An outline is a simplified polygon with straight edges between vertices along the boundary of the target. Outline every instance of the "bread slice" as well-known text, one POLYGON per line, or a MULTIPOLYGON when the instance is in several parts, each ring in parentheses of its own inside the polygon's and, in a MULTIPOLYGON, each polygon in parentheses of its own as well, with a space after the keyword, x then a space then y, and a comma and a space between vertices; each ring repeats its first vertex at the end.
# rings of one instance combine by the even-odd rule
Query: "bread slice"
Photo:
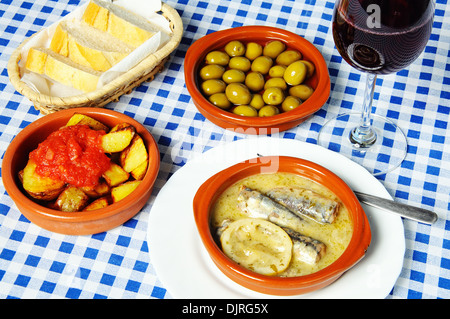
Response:
POLYGON ((50 44, 50 49, 57 53, 69 58, 76 63, 86 66, 98 71, 106 71, 128 55, 134 48, 130 46, 106 32, 101 31, 95 28, 77 20, 65 20, 58 24, 50 44))
POLYGON ((76 63, 64 56, 56 53, 49 49, 43 48, 31 48, 28 53, 25 69, 46 76, 55 81, 74 88, 84 92, 90 92, 96 90, 98 81, 102 73, 76 63))
POLYGON ((152 23, 146 19, 124 8, 103 0, 92 0, 87 6, 82 17, 82 21, 100 30, 105 31, 114 36, 120 39, 124 42, 136 48, 139 46, 159 31, 164 32, 158 25, 152 23))

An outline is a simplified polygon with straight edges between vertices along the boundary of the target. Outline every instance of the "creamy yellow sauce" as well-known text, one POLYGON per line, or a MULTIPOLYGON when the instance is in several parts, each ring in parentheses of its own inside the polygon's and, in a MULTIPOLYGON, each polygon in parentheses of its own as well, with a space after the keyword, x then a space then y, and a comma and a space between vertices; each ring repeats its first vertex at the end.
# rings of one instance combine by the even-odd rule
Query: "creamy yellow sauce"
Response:
MULTIPOLYGON (((333 192, 322 185, 310 180, 294 174, 286 173, 275 173, 271 174, 259 174, 251 176, 239 181, 227 189, 220 195, 215 204, 211 216, 211 225, 213 230, 220 226, 224 220, 236 220, 248 217, 239 208, 237 199, 240 186, 244 185, 254 189, 264 194, 273 188, 291 186, 306 188, 339 202, 339 200, 333 192)), ((311 237, 320 241, 327 246, 325 255, 317 264, 311 265, 298 261, 292 261, 289 267, 283 272, 277 275, 293 277, 310 274, 326 267, 332 263, 344 252, 350 241, 353 231, 352 225, 349 213, 346 207, 340 202, 340 207, 336 218, 332 224, 320 224, 306 217, 302 223, 301 228, 295 230, 304 235, 311 237)))

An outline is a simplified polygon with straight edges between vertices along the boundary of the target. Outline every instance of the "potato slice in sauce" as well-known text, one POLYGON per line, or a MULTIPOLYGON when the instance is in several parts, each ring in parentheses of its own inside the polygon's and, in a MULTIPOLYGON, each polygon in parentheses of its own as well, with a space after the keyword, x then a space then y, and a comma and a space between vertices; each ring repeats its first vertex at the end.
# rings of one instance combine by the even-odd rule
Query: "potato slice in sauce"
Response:
POLYGON ((278 226, 266 220, 251 218, 244 218, 233 222, 224 230, 220 238, 223 250, 225 254, 237 263, 246 268, 260 274, 272 276, 281 273, 289 266, 292 255, 292 242, 290 238, 284 230, 278 226))

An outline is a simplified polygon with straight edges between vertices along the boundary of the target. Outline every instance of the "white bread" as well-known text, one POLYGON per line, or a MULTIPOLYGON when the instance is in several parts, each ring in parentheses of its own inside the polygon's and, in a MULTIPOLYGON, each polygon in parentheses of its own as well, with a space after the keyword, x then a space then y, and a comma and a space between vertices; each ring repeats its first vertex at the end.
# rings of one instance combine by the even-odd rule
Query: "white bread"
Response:
POLYGON ((107 2, 103 0, 92 0, 87 6, 82 17, 82 21, 100 30, 107 32, 120 39, 124 42, 134 47, 138 47, 156 33, 160 31, 166 33, 157 25, 152 23, 146 19, 110 2, 107 2))
POLYGON ((119 6, 103 0, 92 0, 87 4, 81 19, 67 19, 60 22, 56 28, 48 48, 33 48, 29 50, 25 65, 26 69, 57 82, 76 89, 86 93, 96 91, 101 75, 123 59, 139 46, 160 31, 168 35, 161 27, 138 15, 119 6))
POLYGON ((49 49, 43 48, 31 48, 28 53, 25 67, 30 71, 46 76, 55 81, 87 93, 97 89, 97 84, 102 73, 74 62, 68 58, 56 53, 49 49))
POLYGON ((76 63, 86 66, 98 71, 106 71, 128 55, 134 48, 130 46, 106 32, 101 31, 80 21, 74 20, 64 20, 57 26, 50 45, 50 49, 57 53, 69 58, 76 63))

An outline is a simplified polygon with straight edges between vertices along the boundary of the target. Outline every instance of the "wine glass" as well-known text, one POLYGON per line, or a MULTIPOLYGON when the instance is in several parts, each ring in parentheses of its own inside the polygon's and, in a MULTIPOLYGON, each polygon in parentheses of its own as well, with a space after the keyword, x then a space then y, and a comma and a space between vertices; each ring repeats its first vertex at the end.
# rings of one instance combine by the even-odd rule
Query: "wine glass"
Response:
POLYGON ((433 0, 336 0, 332 27, 335 44, 340 54, 347 63, 366 74, 366 86, 363 98, 363 109, 361 113, 351 113, 341 114, 325 123, 319 133, 318 144, 343 154, 365 167, 374 175, 384 174, 399 166, 406 156, 407 148, 406 136, 393 122, 388 119, 371 113, 373 97, 376 83, 377 75, 393 73, 403 69, 410 65, 422 53, 430 37, 433 21, 435 5, 433 0))

